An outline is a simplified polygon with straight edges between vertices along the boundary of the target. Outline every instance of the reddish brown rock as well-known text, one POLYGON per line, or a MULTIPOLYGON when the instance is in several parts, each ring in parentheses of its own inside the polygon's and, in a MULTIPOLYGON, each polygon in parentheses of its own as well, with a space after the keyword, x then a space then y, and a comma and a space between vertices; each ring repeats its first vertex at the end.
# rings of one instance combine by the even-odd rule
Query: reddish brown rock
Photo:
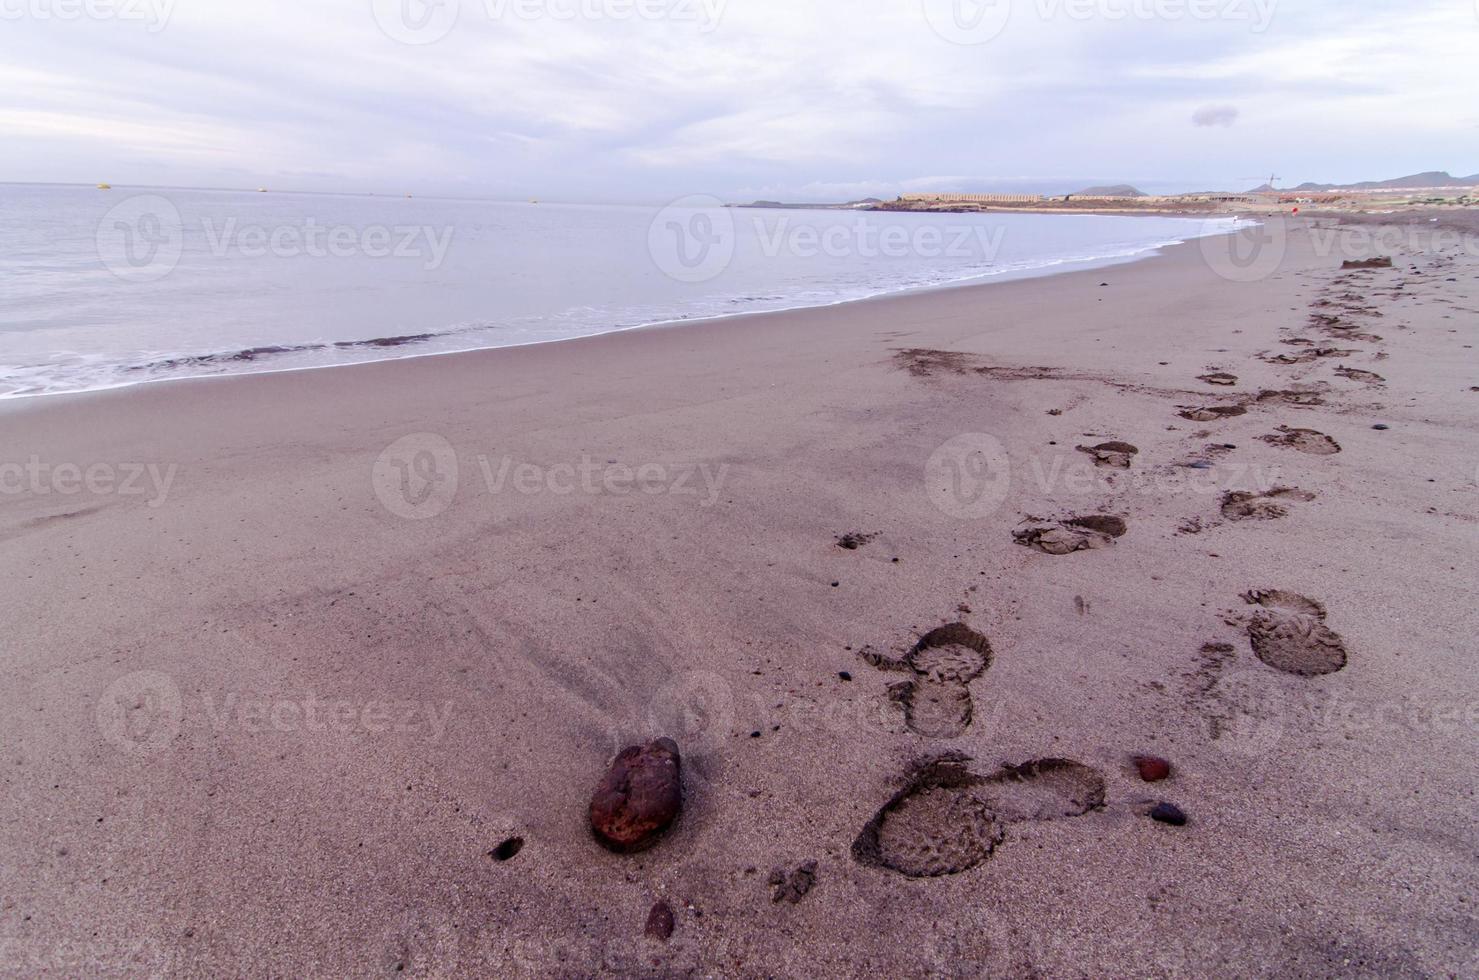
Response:
POLYGON ((678 815, 682 804, 681 765, 678 747, 671 739, 661 738, 642 746, 633 746, 620 753, 596 790, 590 805, 590 821, 595 836, 608 849, 621 853, 632 853, 649 848, 678 815))
POLYGON ((646 936, 665 942, 671 937, 675 927, 674 913, 668 903, 664 901, 658 901, 651 908, 644 930, 646 936))
POLYGON ((1169 777, 1171 770, 1170 762, 1157 756, 1140 755, 1135 757, 1133 761, 1142 780, 1149 782, 1159 782, 1169 777))

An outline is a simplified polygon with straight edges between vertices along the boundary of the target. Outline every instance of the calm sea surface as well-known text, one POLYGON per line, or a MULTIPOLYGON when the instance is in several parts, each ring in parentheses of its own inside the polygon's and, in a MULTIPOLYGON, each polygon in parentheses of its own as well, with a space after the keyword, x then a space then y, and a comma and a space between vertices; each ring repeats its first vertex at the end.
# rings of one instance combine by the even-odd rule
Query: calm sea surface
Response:
POLYGON ((1126 261, 1172 243, 1234 228, 1232 220, 1024 215, 927 215, 878 212, 730 209, 699 197, 666 208, 135 188, 98 189, 44 185, 0 185, 0 398, 85 390, 173 378, 298 368, 566 339, 657 323, 826 304, 961 282, 1032 275, 1126 261))

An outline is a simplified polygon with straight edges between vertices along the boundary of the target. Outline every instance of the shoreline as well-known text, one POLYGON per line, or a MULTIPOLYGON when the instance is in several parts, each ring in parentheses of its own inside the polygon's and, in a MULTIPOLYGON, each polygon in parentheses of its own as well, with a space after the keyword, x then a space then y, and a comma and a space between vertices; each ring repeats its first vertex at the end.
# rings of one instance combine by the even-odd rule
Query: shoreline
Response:
MULTIPOLYGON (((1077 260, 1056 260, 1030 268, 988 273, 927 285, 889 289, 869 295, 801 306, 678 317, 615 327, 590 334, 491 346, 478 346, 448 350, 419 352, 332 364, 318 364, 250 371, 240 371, 153 378, 98 387, 59 391, 0 393, 0 413, 8 402, 126 390, 142 386, 187 381, 204 381, 236 377, 337 369, 391 361, 438 357, 568 342, 635 331, 782 314, 869 302, 887 298, 924 294, 939 291, 983 286, 1114 268, 1131 263, 1153 260, 1169 249, 1193 243, 1202 237, 1236 233, 1232 230, 1158 244, 1124 256, 1106 256, 1077 260)), ((229 357, 238 352, 225 351, 204 355, 183 355, 186 359, 200 357, 229 357)), ((430 333, 432 337, 452 336, 452 331, 440 334, 430 333)), ((1162 216, 1127 213, 1120 216, 1162 216)), ((1176 215, 1189 218, 1197 215, 1176 215)))
POLYGON ((0 413, 0 538, 8 684, 0 693, 5 758, 0 945, 25 973, 220 975, 251 961, 259 973, 893 975, 1472 974, 1479 869, 1468 859, 1479 693, 1472 668, 1471 542, 1479 522, 1479 378, 1473 377, 1479 254, 1404 248, 1389 268, 1343 270, 1302 222, 1285 222, 1279 261, 1244 283, 1193 241, 1114 268, 992 283, 528 346, 362 363, 353 371, 275 372, 17 401, 0 413), (684 813, 658 846, 635 857, 607 853, 592 840, 587 805, 615 750, 664 734, 683 751, 684 813), (943 625, 967 628, 980 670, 933 679, 900 661, 943 625), (945 755, 991 796, 990 816, 913 792, 945 755), (776 903, 766 876, 815 863, 810 892, 776 903), (642 935, 653 903, 668 902, 676 927, 664 943, 642 935), (1146 784, 1131 759, 1147 752, 1170 760, 1171 778, 1146 784), (936 877, 909 877, 911 854, 951 859, 936 877), (1183 809, 1185 827, 1149 819, 1158 800, 1183 809), (894 799, 902 822, 876 833, 894 799))

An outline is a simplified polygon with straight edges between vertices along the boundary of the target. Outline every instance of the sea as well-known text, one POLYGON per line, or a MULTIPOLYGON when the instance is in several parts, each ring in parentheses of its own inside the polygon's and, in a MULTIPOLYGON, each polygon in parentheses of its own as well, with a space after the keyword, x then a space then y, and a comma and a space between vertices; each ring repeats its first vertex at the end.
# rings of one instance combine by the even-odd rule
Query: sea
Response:
POLYGON ((636 328, 858 301, 883 295, 1050 274, 1133 261, 1175 243, 1235 230, 1235 219, 1023 214, 927 214, 883 211, 728 207, 715 198, 695 194, 665 204, 623 205, 244 190, 0 184, 0 398, 32 397, 207 376, 329 367, 367 361, 550 342, 636 328))

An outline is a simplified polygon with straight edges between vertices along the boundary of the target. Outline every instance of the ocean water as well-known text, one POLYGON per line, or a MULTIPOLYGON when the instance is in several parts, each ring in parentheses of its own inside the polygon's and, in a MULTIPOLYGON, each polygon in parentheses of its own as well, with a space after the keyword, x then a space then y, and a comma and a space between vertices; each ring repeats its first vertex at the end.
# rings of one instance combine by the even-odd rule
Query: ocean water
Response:
POLYGON ((653 324, 844 302, 890 293, 998 278, 1012 278, 1129 261, 1172 243, 1234 229, 1228 220, 1055 215, 957 215, 723 208, 714 199, 688 198, 663 208, 374 196, 0 184, 0 398, 72 392, 177 378, 293 369, 566 339, 653 324))

